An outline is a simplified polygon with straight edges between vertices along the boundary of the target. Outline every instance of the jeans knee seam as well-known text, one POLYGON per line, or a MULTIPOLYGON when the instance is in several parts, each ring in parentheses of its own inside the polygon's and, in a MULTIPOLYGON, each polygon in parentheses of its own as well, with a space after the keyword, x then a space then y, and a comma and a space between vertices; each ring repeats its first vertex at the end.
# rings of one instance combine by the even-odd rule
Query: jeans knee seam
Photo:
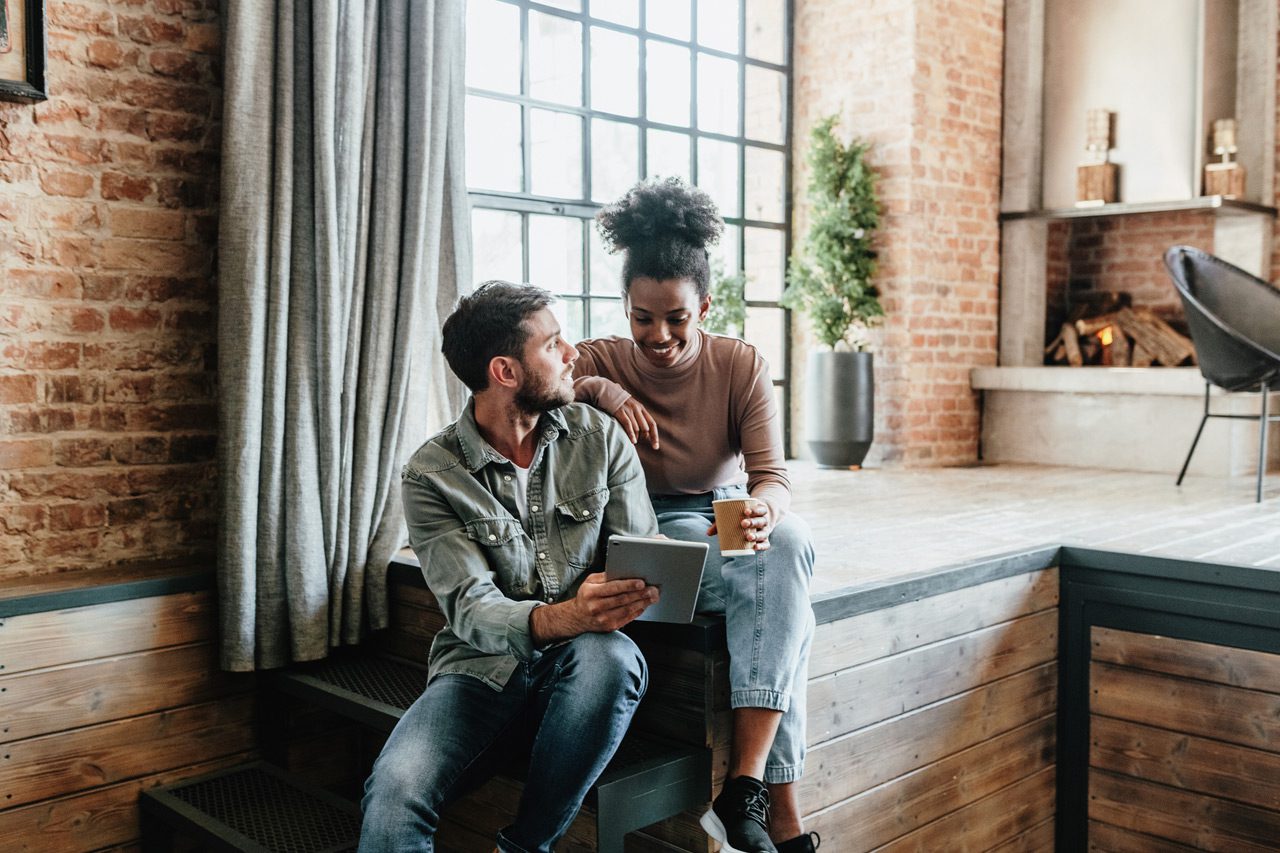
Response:
POLYGON ((751 680, 753 684, 759 677, 759 672, 761 649, 761 639, 763 631, 764 607, 764 559, 758 551, 754 557, 756 572, 755 616, 753 627, 753 640, 751 674, 751 680))

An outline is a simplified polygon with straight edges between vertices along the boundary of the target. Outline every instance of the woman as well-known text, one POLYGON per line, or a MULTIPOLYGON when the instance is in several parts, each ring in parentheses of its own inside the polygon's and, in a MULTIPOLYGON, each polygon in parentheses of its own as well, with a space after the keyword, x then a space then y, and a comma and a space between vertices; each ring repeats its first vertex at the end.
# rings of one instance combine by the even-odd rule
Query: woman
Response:
POLYGON ((729 644, 733 740, 728 779, 701 824, 727 851, 813 853, 817 835, 803 833, 795 790, 804 762, 804 702, 809 648, 814 626, 808 591, 814 557, 808 526, 788 512, 791 494, 769 369, 755 348, 737 339, 708 334, 699 328, 711 303, 707 246, 717 240, 724 226, 709 196, 674 179, 641 183, 596 218, 610 249, 624 252, 623 291, 632 337, 582 341, 575 371, 576 397, 616 416, 637 446, 661 532, 672 538, 710 543, 698 609, 725 614, 729 644), (741 523, 755 550, 751 556, 720 557, 711 500, 748 495, 756 500, 747 504, 741 523))

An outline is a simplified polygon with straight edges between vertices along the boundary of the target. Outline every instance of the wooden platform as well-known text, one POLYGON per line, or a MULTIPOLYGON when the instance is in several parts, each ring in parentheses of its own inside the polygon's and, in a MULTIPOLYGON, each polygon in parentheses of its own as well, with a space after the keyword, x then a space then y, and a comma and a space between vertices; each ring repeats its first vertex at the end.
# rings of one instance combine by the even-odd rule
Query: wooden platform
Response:
POLYGON ((961 468, 832 470, 793 460, 790 464, 794 497, 793 509, 813 527, 818 558, 812 590, 815 603, 865 589, 980 561, 991 556, 1068 545, 1223 563, 1280 568, 1280 476, 1270 476, 1262 504, 1253 502, 1253 476, 1234 478, 1189 478, 1176 488, 1176 471, 1166 475, 1060 467, 1001 465, 961 468))
MULTIPOLYGON (((813 525, 818 553, 813 599, 818 621, 808 688, 809 756, 801 793, 810 824, 833 850, 912 849, 1051 850, 1062 787, 1055 784, 1059 722, 1098 719, 1098 740, 1067 751, 1092 760, 1069 789, 1108 797, 1108 804, 1170 788, 1187 808, 1205 806, 1213 816, 1191 827, 1139 824, 1117 806, 1091 810, 1091 836, 1186 846, 1199 833, 1248 842, 1255 825, 1280 826, 1273 790, 1260 785, 1241 806, 1238 780, 1271 779, 1276 763, 1275 703, 1280 686, 1189 674, 1160 660, 1264 662, 1273 674, 1280 644, 1257 639, 1275 626, 1181 638, 1191 643, 1157 655, 1151 639, 1177 633, 1118 624, 1083 625, 1078 635, 1115 648, 1093 661, 1086 645, 1060 657, 1060 618, 1060 591, 1088 554, 1064 552, 1063 545, 1202 561, 1170 568, 1180 585, 1233 575, 1209 563, 1253 565, 1253 585, 1280 591, 1280 477, 1273 477, 1266 502, 1254 504, 1251 480, 1191 479, 1176 489, 1172 476, 1009 465, 957 469, 833 471, 793 462, 797 512, 813 525), (1138 684, 1174 712, 1183 696, 1221 696, 1231 708, 1245 695, 1268 725, 1265 743, 1244 732, 1214 754, 1247 762, 1219 784, 1210 774, 1175 789, 1161 772, 1168 750, 1122 707, 1090 705, 1089 678, 1100 686, 1138 684), (1077 666, 1075 711, 1060 715, 1059 675, 1064 665, 1077 666), (1127 745, 1140 736, 1155 762, 1135 765, 1127 745)), ((0 583, 0 685, 13 713, 4 718, 6 786, 0 793, 0 848, 89 852, 136 842, 138 790, 219 769, 253 756, 252 678, 215 671, 212 577, 206 572, 143 569, 133 573, 23 580, 0 583)), ((728 758, 727 658, 722 641, 648 649, 653 679, 639 724, 712 751, 711 785, 721 782, 728 758)), ((416 569, 403 566, 419 585, 395 584, 391 637, 402 655, 424 655, 442 620, 416 569)), ((316 782, 358 785, 378 745, 358 742, 344 751, 333 730, 318 725, 299 751, 324 759, 316 782)), ((633 837, 638 850, 708 852, 695 809, 633 837)), ((1244 612, 1264 621, 1280 611, 1243 589, 1244 612)), ((1160 574, 1150 560, 1127 557, 1124 570, 1160 574)), ((484 831, 460 850, 490 851, 493 833, 484 831)), ((1181 724, 1172 731, 1207 741, 1202 727, 1181 724)), ((1083 800, 1070 814, 1085 819, 1083 800)))

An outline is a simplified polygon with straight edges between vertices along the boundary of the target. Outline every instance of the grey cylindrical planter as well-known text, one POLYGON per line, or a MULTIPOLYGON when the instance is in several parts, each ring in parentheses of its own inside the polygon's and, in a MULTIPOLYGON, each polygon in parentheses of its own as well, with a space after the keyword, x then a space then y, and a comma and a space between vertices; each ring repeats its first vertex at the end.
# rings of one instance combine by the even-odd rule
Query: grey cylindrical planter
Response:
POLYGON ((808 356, 806 387, 806 439, 813 457, 821 465, 831 467, 847 467, 861 464, 873 441, 874 410, 873 405, 873 355, 867 352, 812 351, 808 356))

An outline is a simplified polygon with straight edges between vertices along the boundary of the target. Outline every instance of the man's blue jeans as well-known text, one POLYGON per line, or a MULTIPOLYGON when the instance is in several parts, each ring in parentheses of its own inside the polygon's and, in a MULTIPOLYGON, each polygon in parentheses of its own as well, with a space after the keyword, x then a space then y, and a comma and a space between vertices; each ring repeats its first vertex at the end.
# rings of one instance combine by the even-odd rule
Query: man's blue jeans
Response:
POLYGON ((530 755, 529 767, 515 822, 501 831, 496 842, 504 853, 548 853, 567 830, 588 791, 615 752, 647 685, 647 667, 638 647, 621 632, 583 634, 569 642, 545 650, 530 663, 519 665, 501 693, 469 675, 447 674, 435 678, 395 727, 365 784, 360 852, 434 851, 434 837, 443 805, 480 785, 514 757, 530 755))
POLYGON ((794 782, 801 777, 804 768, 806 696, 809 654, 815 623, 808 592, 815 559, 810 528, 798 515, 788 513, 770 535, 770 549, 747 556, 721 558, 717 538, 705 535, 713 521, 712 499, 747 497, 746 488, 734 485, 701 495, 651 496, 661 532, 672 539, 708 543, 709 549, 697 605, 698 612, 724 613, 730 662, 730 707, 766 708, 784 712, 767 761, 764 781, 771 784, 794 782))

